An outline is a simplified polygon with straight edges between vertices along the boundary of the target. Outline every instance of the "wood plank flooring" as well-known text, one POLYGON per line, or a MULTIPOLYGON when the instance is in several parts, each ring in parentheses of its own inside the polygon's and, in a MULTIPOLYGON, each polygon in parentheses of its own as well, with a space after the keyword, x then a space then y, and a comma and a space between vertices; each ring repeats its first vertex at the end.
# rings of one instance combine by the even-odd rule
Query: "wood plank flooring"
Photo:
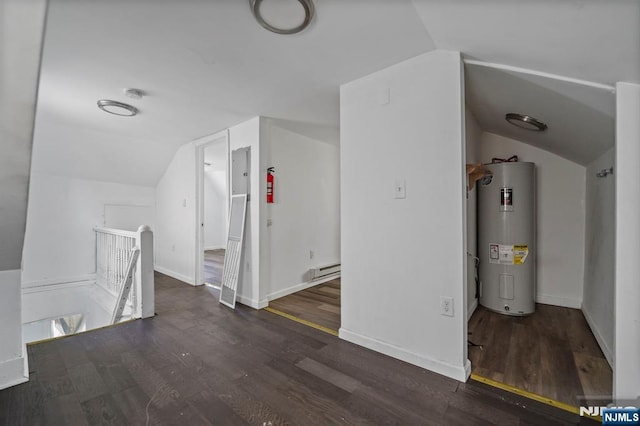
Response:
POLYGON ((582 396, 592 397, 594 401, 609 402, 612 391, 612 371, 599 347, 580 310, 540 304, 536 304, 536 313, 527 317, 515 317, 498 314, 481 307, 476 310, 469 323, 469 340, 484 347, 469 347, 469 357, 475 374, 578 407, 582 396))
POLYGON ((340 327, 340 314, 341 305, 340 290, 341 286, 340 277, 327 282, 292 294, 269 302, 270 307, 294 316, 320 325, 333 330, 338 331, 340 327))
POLYGON ((224 264, 225 249, 219 249, 217 250, 209 250, 205 251, 204 256, 204 278, 205 282, 211 284, 216 285, 220 285, 222 277, 222 273, 224 264))
POLYGON ((0 392, 0 425, 259 425, 395 424, 472 425, 477 424, 530 425, 597 424, 584 418, 474 382, 464 384, 349 343, 330 335, 264 311, 255 311, 240 305, 233 311, 219 304, 214 290, 205 286, 193 287, 158 273, 156 277, 156 317, 28 346, 31 381, 0 392))

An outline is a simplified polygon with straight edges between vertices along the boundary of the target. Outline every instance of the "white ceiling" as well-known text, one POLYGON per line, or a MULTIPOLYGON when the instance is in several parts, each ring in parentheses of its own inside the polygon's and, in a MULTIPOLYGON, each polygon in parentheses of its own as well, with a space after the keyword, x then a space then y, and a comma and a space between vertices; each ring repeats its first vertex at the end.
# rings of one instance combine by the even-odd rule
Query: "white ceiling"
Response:
POLYGON ((251 14, 248 0, 224 0, 154 1, 50 0, 38 109, 34 169, 54 174, 154 186, 179 145, 195 138, 221 130, 257 115, 274 117, 326 126, 338 126, 339 85, 435 48, 410 0, 367 2, 363 0, 316 0, 316 17, 310 28, 297 35, 285 36, 270 33, 258 25, 251 14), (141 114, 134 118, 111 116, 97 109, 96 101, 102 98, 126 101, 140 108, 141 114), (123 97, 122 88, 135 87, 148 92, 148 96, 138 101, 123 97))
MULTIPOLYGON (((617 0, 483 0, 452 1, 436 0, 315 0, 317 14, 309 29, 289 37, 269 33, 255 22, 249 8, 249 0, 138 0, 133 2, 92 0, 50 0, 39 100, 33 170, 76 177, 154 186, 179 145, 259 115, 309 123, 321 129, 339 126, 339 85, 435 48, 459 50, 468 58, 528 68, 608 84, 618 81, 640 82, 640 2, 617 0), (100 97, 126 101, 140 108, 141 114, 133 119, 111 116, 98 110, 95 104, 100 97), (121 93, 125 87, 136 87, 149 93, 143 100, 130 100, 121 93)), ((537 108, 559 130, 548 100, 561 101, 568 108, 576 108, 574 120, 590 118, 594 108, 609 108, 609 99, 584 106, 576 90, 510 75, 508 86, 495 76, 472 73, 469 80, 494 84, 493 97, 469 102, 487 130, 513 137, 500 121, 507 107, 530 113, 537 108), (532 90, 539 84, 546 90, 532 90)), ((585 132, 571 125, 548 140, 526 140, 583 164, 598 148, 598 142, 590 142, 588 153, 575 143, 585 132)))
POLYGON ((615 137, 615 92, 611 89, 588 85, 541 76, 477 65, 467 64, 465 68, 466 92, 466 102, 480 125, 484 130, 524 142, 548 151, 582 165, 587 165, 614 145, 615 137), (505 119, 505 114, 511 112, 529 115, 534 117, 548 125, 548 129, 543 132, 537 132, 519 128, 508 123, 505 119))
POLYGON ((414 0, 417 10, 437 48, 461 51, 466 57, 493 63, 504 64, 611 85, 619 81, 640 83, 640 0, 512 0, 414 0))

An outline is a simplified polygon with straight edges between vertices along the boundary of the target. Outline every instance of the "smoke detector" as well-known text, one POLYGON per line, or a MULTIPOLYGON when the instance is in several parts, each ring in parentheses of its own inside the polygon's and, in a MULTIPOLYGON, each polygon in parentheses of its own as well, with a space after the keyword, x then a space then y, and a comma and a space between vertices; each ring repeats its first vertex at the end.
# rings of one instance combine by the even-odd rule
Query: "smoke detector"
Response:
POLYGON ((126 96, 133 99, 142 99, 145 94, 142 90, 133 88, 128 88, 123 91, 125 95, 126 96))

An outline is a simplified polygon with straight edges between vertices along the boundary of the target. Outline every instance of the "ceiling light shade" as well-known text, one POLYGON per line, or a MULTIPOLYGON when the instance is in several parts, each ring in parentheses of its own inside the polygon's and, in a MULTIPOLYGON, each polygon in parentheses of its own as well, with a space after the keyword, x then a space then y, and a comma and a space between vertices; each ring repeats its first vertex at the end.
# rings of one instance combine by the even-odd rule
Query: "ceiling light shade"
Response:
POLYGON ((131 105, 124 103, 112 100, 103 99, 97 101, 98 108, 108 113, 121 116, 134 116, 138 113, 138 109, 131 105))
POLYGON ((518 127, 528 130, 535 131, 544 131, 548 128, 546 124, 530 116, 516 113, 509 113, 505 115, 505 120, 511 124, 518 127))
POLYGON ((275 0, 251 0, 251 9, 254 16, 257 21, 261 26, 270 31, 279 34, 295 34, 307 28, 314 16, 314 5, 312 0, 296 0, 304 11, 304 17, 295 23, 293 27, 281 27, 266 16, 261 9, 262 6, 269 3, 276 2, 275 0))

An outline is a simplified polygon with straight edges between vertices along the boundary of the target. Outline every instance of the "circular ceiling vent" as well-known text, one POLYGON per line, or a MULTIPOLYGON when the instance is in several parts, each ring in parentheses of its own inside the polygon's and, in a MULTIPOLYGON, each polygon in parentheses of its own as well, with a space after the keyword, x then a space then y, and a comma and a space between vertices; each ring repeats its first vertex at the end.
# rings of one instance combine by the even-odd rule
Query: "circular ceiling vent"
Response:
POLYGON ((131 105, 113 100, 103 99, 97 101, 98 108, 108 113, 121 116, 134 116, 138 113, 138 109, 131 105))
POLYGON ((505 120, 511 124, 518 127, 528 130, 535 131, 544 131, 548 128, 546 124, 530 116, 516 113, 509 113, 505 115, 505 120))
POLYGON ((279 34, 295 34, 307 28, 312 20, 314 15, 314 5, 312 0, 251 0, 251 9, 254 16, 257 21, 261 26, 270 31, 279 34))

